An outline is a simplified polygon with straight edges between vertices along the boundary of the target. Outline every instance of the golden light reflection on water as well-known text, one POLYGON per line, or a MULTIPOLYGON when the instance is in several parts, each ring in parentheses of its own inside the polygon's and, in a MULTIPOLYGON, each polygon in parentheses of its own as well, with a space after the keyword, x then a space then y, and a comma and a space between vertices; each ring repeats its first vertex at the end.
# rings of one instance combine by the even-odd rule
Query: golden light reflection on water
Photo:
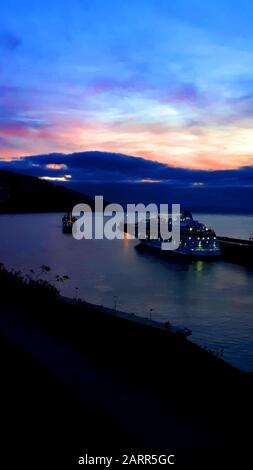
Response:
POLYGON ((202 260, 198 260, 196 263, 196 271, 200 272, 203 271, 204 267, 204 262, 202 260))
POLYGON ((130 236, 128 232, 124 232, 124 240, 123 245, 124 251, 128 251, 129 247, 129 242, 130 236))

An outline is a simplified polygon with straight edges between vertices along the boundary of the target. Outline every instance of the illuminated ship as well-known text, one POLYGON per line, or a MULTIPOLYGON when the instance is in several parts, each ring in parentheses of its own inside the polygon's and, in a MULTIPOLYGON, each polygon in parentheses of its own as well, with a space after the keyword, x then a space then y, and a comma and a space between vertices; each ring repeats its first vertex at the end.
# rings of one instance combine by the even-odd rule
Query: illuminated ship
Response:
MULTIPOLYGON (((185 211, 181 214, 180 221, 180 242, 179 247, 174 250, 162 250, 161 243, 166 240, 158 239, 151 239, 148 233, 148 226, 147 229, 147 234, 146 238, 141 240, 142 246, 163 255, 174 254, 186 257, 202 259, 213 258, 219 258, 221 255, 219 244, 215 233, 213 229, 208 227, 196 220, 194 220, 190 211, 185 211)), ((171 222, 170 220, 167 226, 170 226, 171 222)))

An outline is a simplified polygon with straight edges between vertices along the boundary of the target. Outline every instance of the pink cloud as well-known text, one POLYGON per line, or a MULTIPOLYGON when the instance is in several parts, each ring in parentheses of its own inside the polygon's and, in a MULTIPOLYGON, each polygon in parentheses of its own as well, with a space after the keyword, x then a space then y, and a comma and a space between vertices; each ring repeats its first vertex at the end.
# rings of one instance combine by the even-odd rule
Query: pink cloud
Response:
POLYGON ((67 165, 63 164, 57 164, 53 163, 51 164, 47 164, 46 167, 47 169, 54 170, 65 170, 67 169, 67 165))

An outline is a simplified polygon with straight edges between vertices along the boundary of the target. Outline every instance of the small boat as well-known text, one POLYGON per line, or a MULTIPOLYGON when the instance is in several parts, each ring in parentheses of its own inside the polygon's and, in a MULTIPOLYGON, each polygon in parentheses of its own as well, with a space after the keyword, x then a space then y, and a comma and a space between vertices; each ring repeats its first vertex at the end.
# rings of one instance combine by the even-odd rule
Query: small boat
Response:
POLYGON ((71 212, 69 212, 63 216, 62 221, 62 229, 63 233, 71 233, 72 235, 72 229, 74 222, 78 219, 75 217, 73 217, 71 212))

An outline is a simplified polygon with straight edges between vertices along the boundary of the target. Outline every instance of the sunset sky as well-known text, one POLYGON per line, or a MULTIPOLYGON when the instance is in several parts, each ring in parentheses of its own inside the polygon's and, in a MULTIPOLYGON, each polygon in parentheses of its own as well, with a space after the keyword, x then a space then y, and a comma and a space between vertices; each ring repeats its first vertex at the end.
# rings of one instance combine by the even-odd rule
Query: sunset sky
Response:
POLYGON ((55 152, 71 153, 92 150, 108 151, 142 157, 177 167, 196 169, 234 169, 253 164, 253 3, 249 0, 216 0, 208 2, 201 0, 49 0, 40 1, 24 0, 8 0, 0 5, 0 157, 2 161, 25 156, 55 152))

